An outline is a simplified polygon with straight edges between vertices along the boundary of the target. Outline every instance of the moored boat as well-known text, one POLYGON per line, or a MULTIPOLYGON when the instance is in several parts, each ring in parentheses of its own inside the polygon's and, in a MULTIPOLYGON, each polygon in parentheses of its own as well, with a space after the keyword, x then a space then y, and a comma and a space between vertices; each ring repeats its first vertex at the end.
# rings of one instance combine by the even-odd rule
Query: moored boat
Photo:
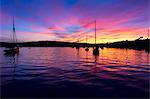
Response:
POLYGON ((4 51, 6 55, 10 54, 14 54, 19 53, 19 47, 17 45, 17 41, 15 29, 14 18, 13 21, 13 33, 12 42, 6 47, 5 47, 4 51))

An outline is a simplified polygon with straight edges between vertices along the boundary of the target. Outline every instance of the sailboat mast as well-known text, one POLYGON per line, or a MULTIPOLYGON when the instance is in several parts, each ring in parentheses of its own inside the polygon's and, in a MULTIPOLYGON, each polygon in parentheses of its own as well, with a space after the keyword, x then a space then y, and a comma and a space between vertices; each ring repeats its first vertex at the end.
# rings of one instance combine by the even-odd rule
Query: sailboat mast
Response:
POLYGON ((96 43, 96 19, 95 21, 95 45, 96 43))
POLYGON ((15 28, 14 17, 13 20, 13 43, 15 43, 15 28))
POLYGON ((15 21, 13 17, 13 39, 12 43, 17 43, 16 31, 15 26, 15 21))

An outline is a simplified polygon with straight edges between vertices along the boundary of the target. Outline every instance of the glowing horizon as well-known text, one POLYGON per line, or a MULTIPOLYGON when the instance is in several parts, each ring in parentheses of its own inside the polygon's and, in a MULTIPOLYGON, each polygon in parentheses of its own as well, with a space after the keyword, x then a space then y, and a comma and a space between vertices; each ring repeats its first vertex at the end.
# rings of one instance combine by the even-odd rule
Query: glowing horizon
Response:
POLYGON ((54 41, 60 41, 75 42, 79 40, 81 42, 86 42, 86 36, 88 43, 94 43, 94 22, 96 19, 97 31, 97 43, 102 43, 119 41, 124 40, 132 40, 136 39, 140 37, 147 38, 147 31, 150 26, 149 11, 149 0, 110 0, 1 0, 1 13, 0 18, 2 19, 0 25, 1 29, 0 34, 0 38, 10 38, 12 31, 12 20, 14 16, 15 22, 17 38, 21 41, 39 41, 43 40, 54 41))

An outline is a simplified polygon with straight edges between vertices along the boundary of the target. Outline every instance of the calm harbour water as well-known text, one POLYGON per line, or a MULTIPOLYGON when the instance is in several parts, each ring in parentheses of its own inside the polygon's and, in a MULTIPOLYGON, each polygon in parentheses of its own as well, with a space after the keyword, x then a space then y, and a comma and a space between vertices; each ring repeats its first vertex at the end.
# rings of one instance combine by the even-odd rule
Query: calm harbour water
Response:
POLYGON ((100 56, 92 56, 92 47, 87 53, 82 47, 78 50, 74 48, 67 48, 51 47, 41 48, 37 47, 33 48, 24 48, 22 47, 19 54, 14 56, 5 56, 3 53, 3 48, 0 48, 0 54, 1 62, 0 60, 1 68, 1 93, 2 97, 46 97, 44 98, 51 97, 77 97, 81 98, 94 97, 104 97, 108 98, 119 97, 127 98, 131 97, 138 98, 149 98, 149 75, 150 71, 149 64, 149 54, 143 51, 134 50, 130 49, 125 49, 105 48, 102 50, 100 50, 100 56))

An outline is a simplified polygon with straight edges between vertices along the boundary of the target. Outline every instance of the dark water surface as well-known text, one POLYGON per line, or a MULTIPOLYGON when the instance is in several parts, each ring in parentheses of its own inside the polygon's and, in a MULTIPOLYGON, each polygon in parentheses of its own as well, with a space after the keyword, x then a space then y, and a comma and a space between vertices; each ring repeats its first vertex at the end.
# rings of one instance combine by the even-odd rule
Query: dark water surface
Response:
POLYGON ((100 56, 92 56, 92 48, 87 52, 82 48, 78 50, 71 48, 58 48, 60 47, 54 48, 55 47, 40 48, 36 48, 21 48, 19 54, 14 56, 7 56, 3 55, 3 48, 0 48, 0 53, 1 61, 0 59, 1 71, 1 97, 33 97, 37 98, 40 97, 46 97, 44 98, 51 97, 78 97, 82 98, 93 97, 93 98, 100 97, 112 98, 114 97, 133 98, 131 97, 138 98, 149 98, 149 77, 150 69, 148 65, 149 63, 149 55, 143 51, 134 50, 118 49, 112 48, 100 50, 100 56))

